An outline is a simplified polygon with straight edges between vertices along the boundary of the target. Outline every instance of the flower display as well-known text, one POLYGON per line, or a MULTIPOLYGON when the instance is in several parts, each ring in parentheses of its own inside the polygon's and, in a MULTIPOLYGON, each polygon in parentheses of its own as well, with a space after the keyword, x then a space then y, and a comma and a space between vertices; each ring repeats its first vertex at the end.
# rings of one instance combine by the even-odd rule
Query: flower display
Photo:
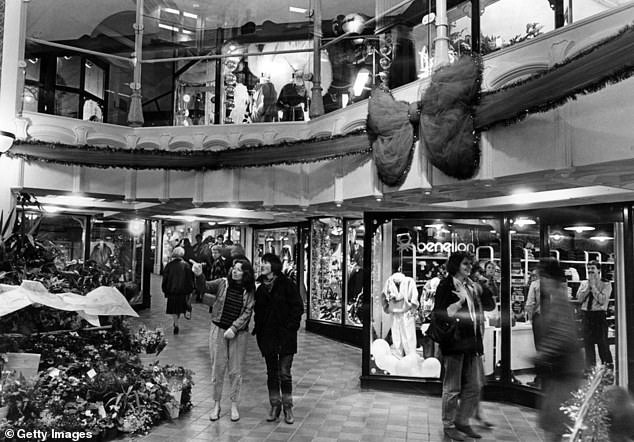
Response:
POLYGON ((152 354, 158 355, 165 347, 167 343, 164 332, 160 327, 153 331, 148 331, 145 327, 141 327, 137 333, 133 336, 135 348, 141 353, 152 354))

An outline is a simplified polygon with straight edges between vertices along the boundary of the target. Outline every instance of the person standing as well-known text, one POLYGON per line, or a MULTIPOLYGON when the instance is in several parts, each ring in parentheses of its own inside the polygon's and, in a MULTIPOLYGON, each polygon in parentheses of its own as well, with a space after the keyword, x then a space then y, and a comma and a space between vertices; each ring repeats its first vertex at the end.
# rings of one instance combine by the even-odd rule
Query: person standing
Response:
POLYGON ((607 311, 612 290, 611 282, 601 279, 600 263, 593 260, 588 263, 587 268, 588 280, 581 282, 577 295, 577 298, 580 304, 582 313, 582 323, 585 352, 586 369, 591 369, 596 364, 595 345, 597 346, 601 362, 605 365, 613 366, 613 359, 608 342, 608 334, 607 311))
POLYGON ((228 274, 227 269, 224 258, 222 255, 222 247, 218 245, 213 245, 211 248, 210 280, 213 280, 224 277, 228 274))
POLYGON ((214 295, 212 301, 209 346, 212 371, 211 383, 212 387, 212 410, 210 416, 211 422, 219 419, 221 409, 220 404, 225 375, 228 367, 231 390, 231 421, 237 422, 240 418, 238 407, 242 380, 242 369, 246 356, 249 321, 253 311, 254 301, 255 279, 254 270, 247 260, 236 260, 228 278, 221 278, 210 281, 205 281, 201 264, 195 264, 193 270, 196 276, 196 282, 200 291, 214 295))
MULTIPOLYGON (((531 281, 528 290, 525 308, 527 318, 532 324, 532 329, 534 344, 536 351, 539 347, 541 338, 543 331, 541 309, 540 280, 536 269, 531 274, 531 281)), ((533 387, 540 388, 541 386, 541 380, 537 374, 532 382, 528 382, 528 385, 533 387)))
POLYGON ((572 425, 571 419, 561 410, 561 406, 580 386, 583 370, 583 361, 578 340, 574 312, 567 296, 567 286, 565 274, 557 261, 553 259, 545 259, 539 264, 540 294, 542 301, 549 299, 548 308, 542 315, 543 332, 533 362, 542 381, 542 388, 543 396, 541 401, 538 422, 545 433, 547 442, 559 442, 572 425))
POLYGON ((271 254, 264 254, 261 259, 261 274, 258 280, 260 284, 256 290, 255 296, 254 319, 255 324, 253 333, 256 337, 258 346, 266 362, 269 400, 271 406, 267 421, 271 422, 277 420, 283 407, 285 423, 290 424, 294 423, 292 389, 292 378, 291 371, 294 354, 297 353, 297 332, 300 326, 303 309, 303 302, 295 285, 292 281, 282 274, 282 263, 278 256, 271 254))
POLYGON ((472 256, 465 252, 453 252, 447 262, 448 276, 439 283, 435 297, 434 313, 439 321, 454 324, 456 332, 453 337, 439 344, 444 358, 443 362, 444 372, 442 394, 442 419, 444 434, 452 440, 465 441, 464 434, 472 438, 482 438, 469 424, 469 419, 475 415, 479 403, 480 387, 480 357, 483 353, 482 332, 482 316, 478 311, 478 298, 477 289, 469 277, 472 266, 472 256))
POLYGON ((171 314, 173 318, 173 332, 175 335, 179 334, 179 319, 181 314, 185 314, 188 309, 188 296, 191 296, 194 286, 194 277, 191 267, 183 258, 185 254, 185 250, 180 247, 176 247, 172 253, 172 260, 166 266, 163 272, 162 287, 162 291, 167 299, 166 314, 171 314))

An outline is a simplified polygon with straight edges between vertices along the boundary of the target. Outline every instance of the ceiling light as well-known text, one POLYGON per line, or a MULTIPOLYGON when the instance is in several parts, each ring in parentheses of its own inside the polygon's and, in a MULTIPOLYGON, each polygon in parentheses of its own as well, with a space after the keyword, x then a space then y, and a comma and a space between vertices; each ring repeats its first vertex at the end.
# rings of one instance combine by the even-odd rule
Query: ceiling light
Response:
POLYGON ((180 11, 172 8, 164 8, 163 11, 169 13, 173 14, 180 15, 180 11))
POLYGON ((128 226, 129 230, 134 236, 138 236, 142 234, 144 230, 144 222, 141 220, 136 219, 138 220, 132 220, 130 221, 128 226))
POLYGON ((198 17, 198 15, 191 13, 187 12, 183 12, 184 17, 195 19, 199 18, 198 17))
POLYGON ((514 230, 510 230, 509 233, 512 235, 517 233, 518 232, 514 230))
POLYGON ((96 203, 105 201, 102 199, 98 199, 96 198, 77 195, 61 195, 57 196, 51 196, 45 197, 48 201, 63 205, 81 207, 88 206, 92 206, 96 203))
POLYGON ((307 11, 307 9, 299 7, 289 6, 289 11, 292 12, 301 14, 305 14, 307 11))
POLYGON ((609 236, 603 235, 597 235, 599 236, 594 236, 589 239, 597 241, 601 242, 604 242, 608 240, 613 240, 614 238, 609 236))
POLYGON ((571 231, 573 231, 577 233, 581 233, 587 231, 594 231, 596 227, 586 226, 567 226, 569 227, 564 227, 564 230, 571 231))
POLYGON ((444 226, 442 225, 444 224, 438 223, 434 224, 430 224, 424 226, 427 228, 431 228, 440 229, 444 226))
POLYGON ((550 238, 555 241, 559 241, 563 239, 564 237, 563 235, 559 233, 555 233, 555 234, 550 235, 550 238))
POLYGON ((173 26, 167 25, 160 23, 159 22, 158 27, 161 28, 173 31, 178 31, 178 28, 173 26))
POLYGON ((108 227, 108 230, 112 232, 113 232, 117 229, 114 227, 108 227))
POLYGON ((535 225, 536 223, 536 221, 532 219, 521 218, 514 221, 514 224, 521 227, 528 225, 535 225))
POLYGON ((217 225, 216 224, 216 222, 214 221, 210 221, 207 223, 211 226, 217 225))
POLYGON ((48 213, 57 213, 63 210, 62 209, 62 208, 55 206, 43 206, 44 211, 48 213))

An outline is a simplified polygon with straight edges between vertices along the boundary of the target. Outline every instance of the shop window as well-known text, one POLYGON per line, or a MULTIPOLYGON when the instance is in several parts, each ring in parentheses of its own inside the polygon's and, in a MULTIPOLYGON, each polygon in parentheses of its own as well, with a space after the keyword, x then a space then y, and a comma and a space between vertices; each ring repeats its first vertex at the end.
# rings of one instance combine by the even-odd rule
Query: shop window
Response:
POLYGON ((136 220, 126 221, 110 221, 93 219, 92 223, 88 259, 92 264, 109 270, 114 280, 118 281, 117 287, 131 305, 142 303, 141 295, 144 231, 143 221, 136 220))
POLYGON ((309 314, 310 319, 340 324, 342 320, 342 269, 343 247, 343 224, 340 218, 320 218, 311 220, 311 243, 310 276, 311 280, 309 314))
POLYGON ((282 272, 293 281, 296 285, 299 283, 298 276, 298 231, 297 227, 281 227, 281 228, 254 230, 254 267, 257 273, 259 273, 262 256, 266 253, 272 253, 278 256, 282 262, 282 272))
MULTIPOLYGON (((499 221, 492 219, 398 219, 379 225, 372 234, 371 318, 370 373, 377 375, 391 375, 433 379, 440 378, 439 348, 437 344, 425 335, 434 305, 435 292, 439 282, 446 276, 446 262, 451 253, 458 251, 469 252, 474 258, 474 264, 493 262, 495 266, 492 276, 486 282, 484 274, 477 278, 481 284, 492 284, 499 275, 495 270, 499 264, 501 246, 499 221), (401 313, 401 306, 409 306, 405 313, 401 313)), ((492 337, 494 325, 489 324, 489 316, 485 318, 484 345, 484 354, 491 354, 495 351, 492 337)))
POLYGON ((360 314, 361 310, 363 294, 363 279, 364 275, 363 266, 363 239, 365 230, 363 220, 348 220, 346 223, 347 242, 346 265, 346 274, 345 272, 346 283, 344 288, 345 292, 345 299, 346 311, 343 322, 347 325, 361 327, 362 323, 360 314))
MULTIPOLYGON (((535 354, 540 328, 539 328, 542 311, 537 270, 539 260, 543 255, 540 240, 540 219, 535 217, 519 216, 511 219, 510 238, 511 254, 510 299, 511 337, 511 365, 512 379, 516 383, 535 387, 539 387, 539 381, 529 355, 535 354)), ((501 378, 501 316, 498 302, 495 318, 491 323, 494 327, 490 337, 494 350, 489 356, 484 358, 485 375, 496 380, 501 378)))
POLYGON ((81 57, 77 56, 65 56, 63 57, 58 57, 57 60, 56 81, 55 82, 56 86, 64 86, 72 88, 80 88, 81 70, 81 57))

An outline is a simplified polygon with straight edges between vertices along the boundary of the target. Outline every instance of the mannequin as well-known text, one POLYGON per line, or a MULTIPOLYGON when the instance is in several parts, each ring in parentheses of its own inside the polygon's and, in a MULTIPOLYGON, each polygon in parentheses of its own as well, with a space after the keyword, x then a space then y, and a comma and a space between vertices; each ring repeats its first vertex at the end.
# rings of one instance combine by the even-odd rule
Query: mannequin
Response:
POLYGON ((108 265, 111 256, 113 252, 111 248, 107 245, 103 239, 99 239, 97 243, 93 248, 89 259, 94 261, 99 265, 108 265))
POLYGON ((272 122, 277 116, 277 106, 276 108, 277 93, 269 75, 263 75, 260 79, 259 85, 256 88, 253 101, 254 101, 252 118, 253 122, 272 122))
POLYGON ((277 102, 278 106, 283 112, 282 121, 304 121, 305 119, 304 113, 308 108, 308 101, 309 93, 304 83, 303 76, 303 71, 299 70, 293 73, 293 82, 286 84, 281 91, 277 102))
POLYGON ((416 283, 413 278, 405 276, 400 269, 387 279, 382 295, 383 310, 392 316, 392 324, 391 328, 393 345, 391 350, 398 356, 408 355, 416 352, 416 338, 415 313, 419 305, 416 283))

